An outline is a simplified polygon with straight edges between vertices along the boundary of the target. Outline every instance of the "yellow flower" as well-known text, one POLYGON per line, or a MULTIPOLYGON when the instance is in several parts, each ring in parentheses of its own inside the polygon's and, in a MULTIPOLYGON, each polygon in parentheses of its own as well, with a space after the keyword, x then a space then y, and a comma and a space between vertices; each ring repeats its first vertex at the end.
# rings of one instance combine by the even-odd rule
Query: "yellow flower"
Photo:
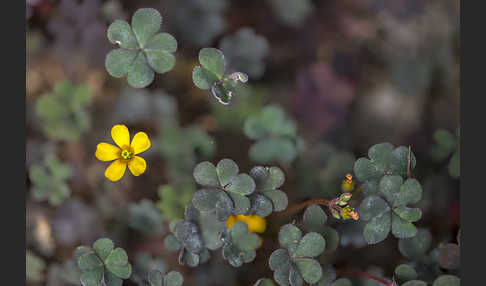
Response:
POLYGON ((355 209, 349 206, 347 206, 341 210, 341 215, 343 219, 349 219, 351 218, 358 221, 359 217, 358 213, 354 210, 355 209))
POLYGON ((232 215, 227 219, 226 224, 229 229, 231 229, 233 225, 233 224, 239 221, 245 222, 248 226, 248 231, 252 233, 262 233, 265 231, 266 227, 266 220, 263 218, 259 216, 255 215, 243 216, 245 215, 238 215, 236 216, 232 215))
POLYGON ((115 125, 111 130, 111 134, 112 138, 118 147, 111 144, 102 142, 97 145, 95 156, 102 161, 115 161, 109 165, 105 172, 105 176, 112 181, 117 181, 121 179, 125 172, 127 165, 129 169, 134 176, 138 176, 144 173, 146 169, 146 162, 142 157, 134 156, 150 148, 151 144, 147 134, 144 132, 137 132, 130 143, 130 137, 128 129, 125 125, 115 125))
POLYGON ((347 179, 343 180, 341 187, 343 192, 349 192, 353 190, 355 186, 355 181, 353 180, 353 176, 350 174, 348 174, 344 177, 347 179))

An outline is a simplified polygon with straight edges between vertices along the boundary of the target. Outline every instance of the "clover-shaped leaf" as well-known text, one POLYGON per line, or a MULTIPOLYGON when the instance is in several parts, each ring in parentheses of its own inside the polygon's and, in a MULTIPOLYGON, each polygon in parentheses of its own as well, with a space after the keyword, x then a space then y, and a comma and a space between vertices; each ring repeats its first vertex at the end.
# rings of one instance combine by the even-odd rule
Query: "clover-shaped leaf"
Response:
POLYGON ((430 246, 432 238, 430 231, 426 229, 419 228, 416 235, 411 238, 399 239, 399 251, 406 257, 410 259, 414 259, 418 258, 426 253, 430 246))
POLYGON ((147 279, 150 285, 151 286, 181 286, 183 282, 183 277, 180 273, 176 271, 172 271, 164 275, 158 270, 154 269, 148 273, 148 277, 147 279))
POLYGON ((423 282, 425 281, 417 280, 411 280, 409 281, 408 281, 401 285, 402 286, 427 286, 427 283, 423 282))
POLYGON ((457 276, 451 275, 441 275, 436 279, 432 285, 433 286, 459 286, 460 284, 460 280, 457 276))
POLYGON ((110 25, 108 29, 107 36, 110 42, 120 47, 108 53, 105 60, 105 66, 108 73, 113 77, 120 78, 126 75, 129 85, 135 88, 142 88, 147 86, 154 80, 154 72, 163 73, 170 71, 174 67, 175 61, 175 57, 171 54, 177 51, 177 42, 174 37, 167 33, 158 33, 163 19, 157 10, 150 8, 143 8, 136 11, 132 17, 131 26, 125 21, 121 20, 117 20, 110 25))
POLYGON ((255 249, 258 247, 259 241, 258 235, 254 233, 249 232, 248 226, 245 222, 237 221, 232 225, 231 229, 229 229, 224 233, 224 237, 223 256, 232 266, 237 267, 241 266, 244 263, 249 263, 255 258, 256 254, 255 249))
POLYGON ((319 256, 324 250, 326 242, 324 238, 319 234, 315 232, 306 233, 302 238, 302 233, 299 228, 292 224, 287 224, 281 227, 279 234, 279 241, 281 246, 285 248, 274 251, 270 257, 269 261, 270 269, 274 271, 274 279, 280 285, 290 285, 294 286, 303 285, 304 281, 311 284, 316 283, 322 278, 322 269, 319 263, 313 257, 319 256))
POLYGON ((53 140, 57 140, 76 141, 80 139, 83 133, 89 130, 91 126, 91 120, 88 112, 88 108, 93 99, 93 94, 85 84, 81 85, 75 85, 69 81, 62 81, 57 83, 53 91, 49 93, 42 94, 38 99, 35 107, 37 115, 40 117, 43 130, 48 137, 53 140))
POLYGON ((93 243, 93 248, 82 246, 78 247, 75 252, 75 256, 78 265, 81 271, 80 280, 83 285, 88 286, 97 286, 103 283, 106 285, 115 286, 122 284, 122 279, 128 279, 132 273, 132 267, 128 260, 126 252, 121 248, 114 248, 113 242, 107 238, 101 238, 93 243))
POLYGON ((51 205, 56 206, 60 205, 64 200, 70 196, 71 191, 66 181, 72 177, 72 170, 70 166, 59 161, 59 160, 55 154, 48 154, 41 164, 36 164, 32 165, 29 171, 29 177, 32 182, 32 195, 35 200, 42 201, 47 200, 51 205))
POLYGON ((229 159, 222 159, 216 166, 209 162, 201 162, 194 168, 193 175, 196 182, 208 188, 197 191, 194 195, 192 202, 195 208, 202 212, 209 213, 216 213, 220 220, 226 220, 230 214, 243 214, 247 213, 251 205, 249 195, 255 191, 255 181, 248 175, 243 173, 239 174, 239 169, 236 163, 229 159))
POLYGON ((250 175, 255 182, 255 186, 256 192, 251 197, 252 204, 251 211, 259 216, 264 217, 268 216, 273 211, 277 212, 286 209, 288 203, 288 199, 286 194, 277 188, 283 185, 285 180, 285 176, 281 169, 277 167, 270 167, 256 166, 250 171, 250 175))
POLYGON ((246 74, 239 72, 235 72, 225 76, 225 61, 223 53, 219 50, 214 48, 202 48, 199 53, 199 60, 200 66, 196 66, 193 71, 192 76, 194 84, 199 88, 205 90, 210 90, 211 93, 219 103, 226 105, 230 103, 236 87, 239 83, 246 83, 248 79, 246 74))
POLYGON ((400 284, 405 282, 408 281, 416 279, 418 275, 415 269, 408 265, 404 264, 397 266, 394 271, 394 280, 398 281, 400 284))
POLYGON ((338 232, 334 229, 326 225, 326 222, 328 218, 326 213, 322 209, 319 205, 310 205, 305 211, 303 217, 303 223, 306 230, 310 232, 316 232, 320 234, 325 240, 325 251, 333 251, 338 247, 339 243, 339 236, 338 232))
POLYGON ((396 238, 410 238, 416 235, 418 229, 412 224, 421 218, 422 214, 421 210, 417 208, 410 208, 405 205, 415 203, 421 199, 422 191, 421 185, 417 180, 410 178, 403 182, 403 177, 396 175, 385 175, 381 177, 378 186, 378 191, 377 195, 370 195, 363 200, 360 207, 361 218, 366 221, 370 220, 363 230, 364 237, 368 244, 375 244, 385 239, 390 231, 396 238))
POLYGON ((414 169, 416 164, 416 159, 414 154, 409 148, 402 146, 395 148, 391 143, 380 143, 371 147, 368 152, 368 158, 363 157, 356 160, 354 167, 354 173, 359 181, 363 182, 363 192, 367 195, 377 194, 380 180, 384 175, 407 177, 408 173, 414 169))
MULTIPOLYGON (((186 217, 186 220, 176 220, 170 223, 170 228, 171 234, 165 237, 164 242, 167 249, 174 251, 179 249, 179 263, 182 265, 186 264, 191 267, 195 267, 200 263, 206 262, 209 257, 209 252, 204 243, 203 236, 198 225, 194 221, 188 220, 188 212, 187 208, 185 213, 186 217)), ((188 209, 194 207, 188 206, 188 209)))
POLYGON ((259 163, 270 163, 274 160, 284 164, 288 164, 292 162, 300 151, 299 144, 301 139, 296 134, 296 125, 295 121, 288 117, 280 106, 276 105, 270 105, 263 108, 260 113, 251 115, 246 119, 244 126, 245 135, 254 140, 258 140, 250 147, 249 155, 252 160, 259 163))

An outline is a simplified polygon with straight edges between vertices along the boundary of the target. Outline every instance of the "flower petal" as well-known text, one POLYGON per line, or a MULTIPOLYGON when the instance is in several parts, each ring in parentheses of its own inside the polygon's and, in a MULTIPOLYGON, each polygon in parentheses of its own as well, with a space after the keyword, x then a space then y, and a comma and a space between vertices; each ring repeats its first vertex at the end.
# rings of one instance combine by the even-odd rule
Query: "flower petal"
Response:
POLYGON ((133 147, 134 154, 138 154, 147 150, 151 145, 151 143, 149 139, 147 134, 144 132, 140 132, 136 133, 132 140, 131 145, 132 149, 133 147))
POLYGON ((122 160, 123 159, 119 159, 110 164, 110 166, 106 169, 105 174, 105 176, 110 180, 114 182, 120 180, 123 176, 125 172, 127 164, 127 163, 122 160))
POLYGON ((102 142, 97 145, 97 148, 95 154, 96 158, 102 161, 111 161, 119 158, 121 149, 111 144, 102 142))
POLYGON ((112 138, 117 145, 121 148, 125 148, 129 146, 130 144, 129 130, 128 129, 125 125, 115 125, 111 130, 111 134, 112 138))
POLYGON ((134 156, 128 163, 128 167, 131 172, 134 176, 138 176, 144 173, 146 169, 146 162, 143 158, 138 156, 134 156))

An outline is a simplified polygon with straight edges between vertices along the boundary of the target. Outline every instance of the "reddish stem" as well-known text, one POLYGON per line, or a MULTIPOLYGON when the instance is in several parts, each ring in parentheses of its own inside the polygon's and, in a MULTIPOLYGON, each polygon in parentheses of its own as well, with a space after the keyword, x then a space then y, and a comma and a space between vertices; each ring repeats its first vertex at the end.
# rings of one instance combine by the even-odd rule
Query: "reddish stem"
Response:
POLYGON ((363 272, 351 270, 347 271, 344 271, 340 273, 342 277, 343 276, 347 276, 347 275, 359 277, 361 278, 374 280, 383 284, 384 285, 388 286, 392 286, 394 285, 393 282, 389 282, 386 280, 380 277, 375 276, 371 274, 364 272, 363 272))
POLYGON ((296 213, 301 210, 308 206, 315 204, 326 205, 324 206, 329 206, 329 201, 324 199, 312 199, 299 204, 287 209, 284 211, 277 214, 275 215, 277 216, 290 215, 296 213))

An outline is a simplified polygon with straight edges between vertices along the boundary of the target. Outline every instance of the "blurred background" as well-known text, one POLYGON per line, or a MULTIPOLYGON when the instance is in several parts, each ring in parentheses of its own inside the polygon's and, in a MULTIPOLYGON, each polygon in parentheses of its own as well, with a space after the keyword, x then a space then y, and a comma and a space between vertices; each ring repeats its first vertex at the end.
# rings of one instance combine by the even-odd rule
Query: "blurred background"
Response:
MULTIPOLYGON (((177 253, 168 251, 162 243, 170 221, 183 216, 184 207, 191 199, 196 188, 191 171, 198 162, 208 160, 215 163, 224 157, 234 159, 245 173, 258 164, 281 166, 287 177, 282 189, 289 197, 289 206, 314 198, 332 198, 339 194, 344 176, 352 171, 355 159, 366 155, 369 147, 382 141, 411 147, 418 161, 414 174, 424 187, 422 202, 423 219, 416 224, 431 233, 428 251, 432 258, 439 245, 456 241, 459 224, 459 193, 458 149, 460 113, 459 4, 458 0, 174 0, 26 0, 26 111, 27 229, 27 285, 80 285, 72 254, 78 245, 91 245, 97 238, 108 237, 125 249, 134 268, 133 276, 123 285, 139 285, 147 270, 156 267, 163 271, 176 270, 184 274, 184 285, 251 285, 261 277, 273 277, 266 260, 278 246, 277 234, 280 226, 293 220, 301 220, 301 214, 287 218, 268 217, 263 243, 254 262, 234 269, 215 252, 208 263, 193 268, 177 265, 177 253), (113 48, 106 36, 107 26, 116 19, 129 21, 135 10, 146 7, 158 9, 163 18, 162 29, 177 38, 176 66, 169 73, 156 75, 154 82, 144 89, 131 88, 125 79, 112 78, 105 70, 104 57, 113 48), (109 129, 116 124, 126 124, 132 133, 141 130, 149 134, 153 146, 143 155, 149 167, 140 178, 127 173, 119 182, 112 183, 103 176, 107 163, 96 160, 94 153, 99 142, 112 142, 109 129), (199 89, 192 83, 192 70, 198 63, 198 51, 204 47, 216 47, 224 52, 228 70, 248 73, 249 80, 235 95, 229 107, 219 104, 208 92, 199 89), (245 135, 245 121, 251 116, 257 116, 269 105, 280 109, 297 127, 294 149, 270 155, 271 150, 245 135)), ((390 278, 396 265, 410 261, 401 255, 394 237, 374 246, 367 246, 362 237, 363 223, 331 220, 329 224, 340 233, 339 248, 321 259, 339 269, 356 268, 390 278)), ((436 260, 420 263, 432 277, 439 266, 436 260)), ((369 283, 356 281, 356 285, 380 285, 369 283)), ((351 202, 359 206, 359 197, 351 202)))

